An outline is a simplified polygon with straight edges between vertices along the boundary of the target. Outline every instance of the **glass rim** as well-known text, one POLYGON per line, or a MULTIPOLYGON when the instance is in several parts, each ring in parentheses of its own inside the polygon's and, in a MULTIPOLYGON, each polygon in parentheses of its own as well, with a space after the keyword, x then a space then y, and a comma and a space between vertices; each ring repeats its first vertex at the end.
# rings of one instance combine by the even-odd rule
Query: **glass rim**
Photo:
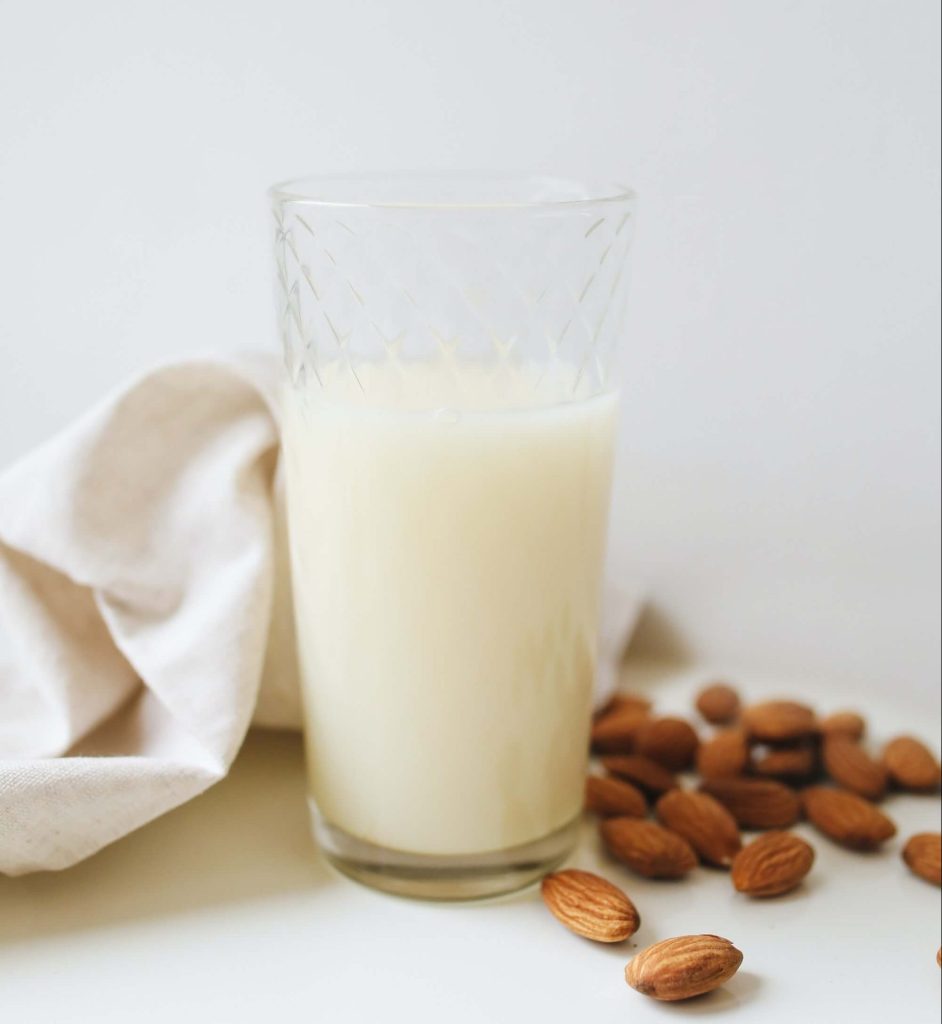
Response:
POLYGON ((542 210, 581 208, 622 204, 633 205, 637 195, 631 187, 617 182, 604 183, 546 173, 470 171, 405 171, 315 174, 287 179, 271 186, 266 192, 273 202, 328 208, 383 209, 431 211, 542 210), (433 198, 437 189, 441 194, 449 185, 454 192, 453 198, 433 198), (483 193, 483 198, 472 198, 471 193, 483 185, 495 191, 483 193), (530 199, 525 195, 528 191, 535 193, 530 199))

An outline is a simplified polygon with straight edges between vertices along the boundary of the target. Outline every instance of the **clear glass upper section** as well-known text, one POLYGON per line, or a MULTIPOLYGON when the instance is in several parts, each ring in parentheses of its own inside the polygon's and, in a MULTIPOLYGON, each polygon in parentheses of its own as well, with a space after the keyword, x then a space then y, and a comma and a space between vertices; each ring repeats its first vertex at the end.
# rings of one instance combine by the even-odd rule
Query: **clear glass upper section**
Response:
POLYGON ((368 403, 385 403, 393 392, 412 407, 438 409, 457 393, 465 406, 551 405, 587 399, 615 389, 614 357, 621 343, 627 287, 627 265, 636 204, 632 190, 551 177, 471 174, 312 176, 271 189, 278 313, 289 383, 317 400, 361 394, 368 403))

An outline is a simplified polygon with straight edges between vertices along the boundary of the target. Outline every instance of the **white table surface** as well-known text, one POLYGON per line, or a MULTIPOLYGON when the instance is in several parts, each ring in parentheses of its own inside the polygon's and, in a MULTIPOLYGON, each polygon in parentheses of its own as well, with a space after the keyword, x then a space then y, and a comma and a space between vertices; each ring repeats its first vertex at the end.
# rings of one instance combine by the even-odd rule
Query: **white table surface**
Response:
MULTIPOLYGON (((802 825, 819 853, 815 869, 800 891, 776 901, 752 902, 733 892, 726 873, 700 869, 684 883, 647 882, 604 858, 589 822, 573 864, 601 871, 629 891, 644 918, 640 931, 626 944, 607 948, 574 937, 548 915, 535 890, 485 905, 442 905, 415 903, 376 894, 337 876, 319 857, 308 838, 300 739, 293 734, 252 733, 230 776, 211 791, 67 872, 0 879, 0 1020, 7 1022, 206 1022, 279 1021, 659 1021, 712 1014, 749 1022, 938 1020, 941 973, 934 959, 940 940, 940 891, 909 874, 898 857, 902 843, 912 832, 940 828, 939 797, 891 797, 886 803, 901 832, 879 855, 858 855, 839 850, 802 825), (723 991, 681 1006, 658 1005, 625 987, 622 969, 634 951, 664 937, 700 931, 719 932, 745 951, 744 967, 723 991)), ((910 727, 938 743, 939 703, 921 705, 890 694, 862 699, 830 692, 818 700, 823 711, 849 702, 870 712, 877 736, 910 727)), ((664 710, 686 710, 703 672, 636 665, 626 681, 651 690, 664 710)), ((778 687, 813 698, 821 688, 778 687)), ((747 690, 759 696, 771 683, 753 680, 747 690)))

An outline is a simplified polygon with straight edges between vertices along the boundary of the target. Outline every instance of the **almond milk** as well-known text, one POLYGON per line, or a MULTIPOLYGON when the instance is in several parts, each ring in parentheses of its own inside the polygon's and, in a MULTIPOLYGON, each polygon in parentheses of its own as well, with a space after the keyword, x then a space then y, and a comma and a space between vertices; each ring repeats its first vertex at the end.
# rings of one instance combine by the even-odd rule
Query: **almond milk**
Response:
POLYGON ((447 368, 432 365, 327 367, 317 380, 285 392, 284 434, 295 602, 311 793, 324 820, 357 838, 395 850, 441 855, 497 851, 539 839, 569 823, 581 811, 615 424, 615 395, 581 397, 576 370, 562 368, 549 375, 525 367, 504 375, 460 362, 447 368))

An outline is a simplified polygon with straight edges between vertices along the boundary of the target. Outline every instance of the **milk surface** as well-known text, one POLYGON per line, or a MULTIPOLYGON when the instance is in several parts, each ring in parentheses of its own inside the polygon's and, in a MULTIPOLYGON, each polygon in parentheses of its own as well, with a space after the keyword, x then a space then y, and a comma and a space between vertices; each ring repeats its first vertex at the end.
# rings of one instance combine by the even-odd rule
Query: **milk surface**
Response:
POLYGON ((295 601, 311 792, 325 820, 364 840, 403 851, 445 855, 494 851, 536 840, 568 823, 581 811, 615 424, 615 395, 581 398, 577 370, 560 366, 551 373, 527 366, 499 376, 481 365, 444 366, 327 367, 306 386, 285 389, 284 438, 295 601))

